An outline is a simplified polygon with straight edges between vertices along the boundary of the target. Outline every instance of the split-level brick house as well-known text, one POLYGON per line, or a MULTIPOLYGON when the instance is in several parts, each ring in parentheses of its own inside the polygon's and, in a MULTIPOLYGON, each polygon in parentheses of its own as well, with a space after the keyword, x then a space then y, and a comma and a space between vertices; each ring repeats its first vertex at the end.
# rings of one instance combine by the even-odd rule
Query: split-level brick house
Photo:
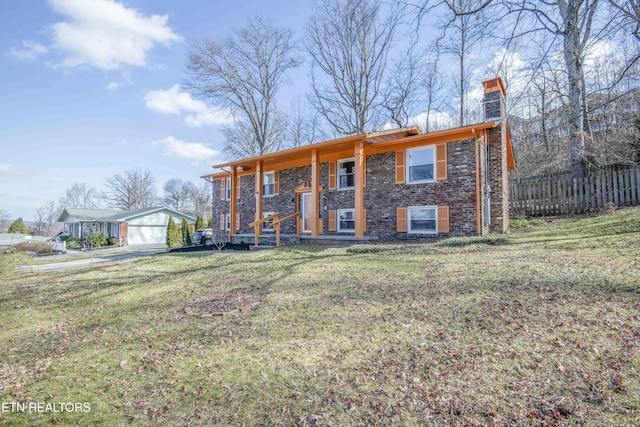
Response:
POLYGON ((283 233, 322 238, 349 236, 354 239, 411 240, 456 235, 480 235, 490 232, 504 232, 508 226, 508 169, 516 169, 505 113, 505 90, 501 78, 483 82, 485 90, 484 106, 485 122, 477 124, 423 134, 414 128, 351 136, 214 166, 222 171, 205 177, 213 182, 213 205, 214 227, 227 232, 231 241, 247 240, 250 234, 266 235, 274 230, 264 225, 275 220, 283 233), (270 218, 265 223, 256 220, 270 218))

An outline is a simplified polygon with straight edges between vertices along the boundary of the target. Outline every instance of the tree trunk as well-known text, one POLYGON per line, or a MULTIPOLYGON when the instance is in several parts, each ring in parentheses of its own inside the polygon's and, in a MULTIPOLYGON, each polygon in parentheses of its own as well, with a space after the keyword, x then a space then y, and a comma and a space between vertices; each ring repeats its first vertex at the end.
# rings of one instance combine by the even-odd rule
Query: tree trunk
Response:
POLYGON ((585 142, 584 133, 584 111, 582 107, 582 96, 584 89, 582 75, 583 71, 582 66, 580 35, 577 23, 575 5, 571 4, 565 0, 559 0, 560 12, 564 22, 564 58, 567 69, 569 86, 568 95, 569 101, 570 115, 569 119, 570 123, 570 149, 571 169, 572 177, 579 178, 586 176, 586 165, 584 157, 585 142))

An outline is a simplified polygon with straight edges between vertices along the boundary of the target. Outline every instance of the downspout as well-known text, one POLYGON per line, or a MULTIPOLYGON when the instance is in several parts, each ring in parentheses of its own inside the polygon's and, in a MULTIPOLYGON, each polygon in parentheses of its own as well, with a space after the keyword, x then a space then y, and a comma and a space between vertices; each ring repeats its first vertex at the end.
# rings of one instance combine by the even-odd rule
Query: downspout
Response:
POLYGON ((491 205, 490 207, 491 199, 490 172, 490 150, 488 140, 486 140, 485 169, 485 216, 484 220, 486 225, 491 226, 491 205))
POLYGON ((476 210, 477 234, 482 236, 481 211, 481 205, 480 182, 480 176, 479 153, 479 138, 476 134, 474 138, 475 142, 475 152, 476 192, 476 210))

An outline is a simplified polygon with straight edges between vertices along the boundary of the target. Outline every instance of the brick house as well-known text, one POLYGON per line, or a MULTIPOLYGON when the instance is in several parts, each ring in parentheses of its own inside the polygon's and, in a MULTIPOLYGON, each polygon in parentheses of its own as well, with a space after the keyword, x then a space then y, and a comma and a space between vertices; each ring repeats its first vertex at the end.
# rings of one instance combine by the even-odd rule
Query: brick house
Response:
POLYGON ((251 235, 262 236, 273 235, 273 227, 284 233, 310 238, 405 240, 414 240, 454 235, 481 235, 490 232, 504 232, 508 226, 508 169, 516 169, 505 114, 505 90, 501 78, 483 82, 485 90, 483 123, 423 134, 414 128, 351 136, 214 166, 222 171, 203 177, 213 183, 213 208, 214 228, 227 233, 232 242, 249 239, 251 235))

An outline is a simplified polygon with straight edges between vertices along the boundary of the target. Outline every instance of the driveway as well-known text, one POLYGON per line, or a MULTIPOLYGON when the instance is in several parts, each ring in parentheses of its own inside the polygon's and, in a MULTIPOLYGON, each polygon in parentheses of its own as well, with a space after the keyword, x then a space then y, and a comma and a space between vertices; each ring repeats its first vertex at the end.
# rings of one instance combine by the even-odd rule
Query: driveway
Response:
POLYGON ((13 270, 17 272, 30 271, 53 271, 81 267, 100 263, 144 256, 154 255, 166 252, 166 245, 129 245, 124 247, 110 248, 92 251, 82 251, 70 250, 65 254, 54 255, 43 257, 34 257, 34 264, 17 267, 13 270), (54 260, 61 262, 49 262, 54 260))

